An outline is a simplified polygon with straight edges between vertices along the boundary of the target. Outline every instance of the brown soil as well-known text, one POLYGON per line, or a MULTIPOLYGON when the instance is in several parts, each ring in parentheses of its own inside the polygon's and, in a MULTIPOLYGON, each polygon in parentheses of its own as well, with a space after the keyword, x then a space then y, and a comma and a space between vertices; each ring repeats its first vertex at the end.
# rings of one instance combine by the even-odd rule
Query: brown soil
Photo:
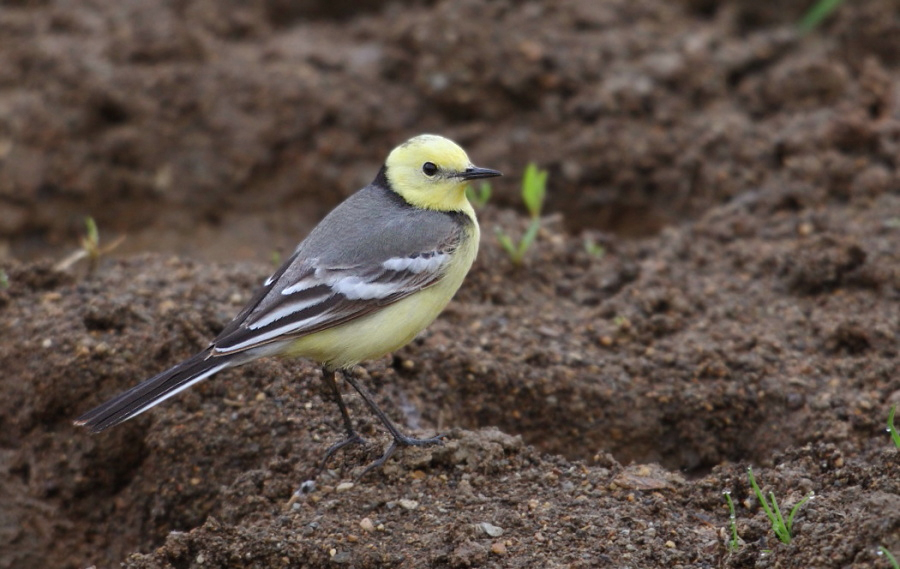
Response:
POLYGON ((790 28, 809 2, 619 0, 410 2, 348 2, 149 2, 7 2, 0 10, 0 246, 7 283, 0 286, 0 567, 153 567, 889 567, 878 546, 900 553, 900 454, 884 431, 888 409, 900 403, 900 159, 900 11, 893 0, 848 1, 816 34, 801 37, 790 28), (70 420, 96 403, 200 349, 229 321, 272 268, 264 259, 289 249, 327 210, 372 177, 388 149, 408 135, 436 131, 461 141, 477 163, 507 171, 481 217, 485 235, 477 265, 445 314, 409 347, 357 370, 388 412, 414 434, 449 433, 444 446, 404 450, 381 470, 349 484, 387 441, 358 398, 347 399, 370 444, 339 452, 310 494, 288 501, 342 431, 339 416, 311 362, 264 360, 222 374, 116 429, 95 437, 73 427, 70 420), (495 226, 521 232, 516 175, 530 159, 550 168, 550 216, 524 267, 513 268, 492 236, 495 226), (93 273, 52 267, 74 247, 85 214, 97 218, 104 240, 125 233, 127 241, 93 273), (815 491, 796 517, 791 545, 779 544, 747 483, 748 465, 784 508, 815 491), (729 551, 726 489, 735 500, 740 549, 729 551), (585 251, 586 236, 605 246, 602 257, 585 251))

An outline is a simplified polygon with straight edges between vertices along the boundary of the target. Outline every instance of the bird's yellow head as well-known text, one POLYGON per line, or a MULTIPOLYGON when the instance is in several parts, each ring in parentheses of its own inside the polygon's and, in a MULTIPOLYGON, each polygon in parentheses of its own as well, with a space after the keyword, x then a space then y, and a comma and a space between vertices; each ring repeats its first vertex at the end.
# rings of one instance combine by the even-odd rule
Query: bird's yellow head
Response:
POLYGON ((425 134, 413 138, 394 149, 389 155, 385 163, 387 179, 393 190, 413 206, 440 211, 470 211, 471 207, 465 196, 465 189, 468 181, 475 179, 492 177, 502 175, 497 171, 473 166, 464 150, 452 141, 441 136, 425 134))

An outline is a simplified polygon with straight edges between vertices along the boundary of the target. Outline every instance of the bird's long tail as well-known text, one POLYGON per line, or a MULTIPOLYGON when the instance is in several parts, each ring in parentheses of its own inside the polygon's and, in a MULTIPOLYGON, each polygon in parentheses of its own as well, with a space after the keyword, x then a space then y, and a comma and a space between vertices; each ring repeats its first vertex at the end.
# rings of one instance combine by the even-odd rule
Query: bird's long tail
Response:
POLYGON ((75 420, 75 424, 89 428, 91 432, 97 433, 127 420, 151 408, 170 397, 226 368, 235 366, 245 362, 238 354, 214 357, 210 348, 184 361, 168 370, 146 380, 112 399, 89 411, 75 420))

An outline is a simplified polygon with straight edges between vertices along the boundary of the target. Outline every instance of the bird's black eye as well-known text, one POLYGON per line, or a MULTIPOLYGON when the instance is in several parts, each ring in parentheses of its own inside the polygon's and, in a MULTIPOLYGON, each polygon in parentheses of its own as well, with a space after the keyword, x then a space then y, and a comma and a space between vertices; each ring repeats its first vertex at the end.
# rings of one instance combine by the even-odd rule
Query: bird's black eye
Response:
POLYGON ((438 167, 434 163, 430 162, 425 162, 422 167, 422 171, 426 176, 431 177, 438 173, 438 167))

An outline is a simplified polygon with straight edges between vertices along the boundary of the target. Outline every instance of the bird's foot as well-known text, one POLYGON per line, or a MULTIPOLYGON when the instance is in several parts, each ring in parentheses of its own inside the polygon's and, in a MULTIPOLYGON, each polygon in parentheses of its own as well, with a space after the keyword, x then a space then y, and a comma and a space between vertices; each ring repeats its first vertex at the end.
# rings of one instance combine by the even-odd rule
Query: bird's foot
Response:
POLYGON ((367 440, 360 435, 356 431, 351 431, 346 438, 334 444, 326 451, 325 455, 320 463, 317 473, 318 474, 325 470, 327 463, 334 454, 345 447, 353 444, 366 445, 368 444, 367 440))
POLYGON ((420 446, 441 445, 446 435, 442 434, 426 439, 420 439, 411 437, 398 433, 394 438, 390 445, 380 458, 376 460, 365 468, 355 479, 357 482, 370 472, 383 466, 401 446, 420 446))

